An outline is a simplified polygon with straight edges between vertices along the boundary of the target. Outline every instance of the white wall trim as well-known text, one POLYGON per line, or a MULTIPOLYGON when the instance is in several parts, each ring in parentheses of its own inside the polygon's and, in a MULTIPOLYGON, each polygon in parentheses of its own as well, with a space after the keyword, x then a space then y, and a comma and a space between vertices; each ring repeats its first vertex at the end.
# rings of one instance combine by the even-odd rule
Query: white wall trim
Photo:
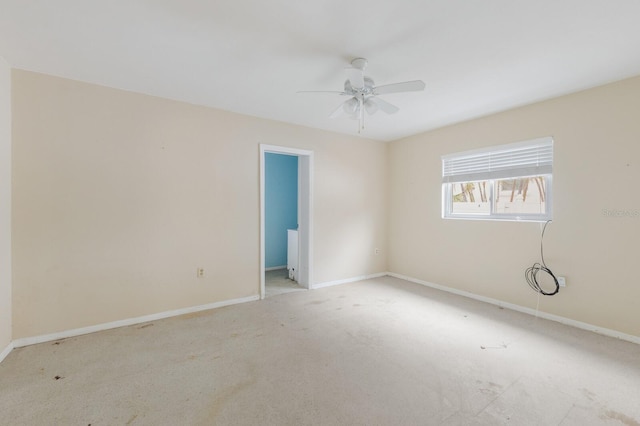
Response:
POLYGON ((287 268, 287 265, 281 265, 283 266, 267 267, 266 266, 265 271, 271 271, 285 269, 287 268))
POLYGON ((379 273, 368 275, 363 275, 345 279, 313 284, 310 289, 316 289, 338 285, 354 282, 370 279, 382 277, 388 275, 387 271, 386 272, 379 273))
POLYGON ((618 331, 597 326, 579 321, 529 308, 464 291, 436 284, 426 281, 395 273, 389 272, 387 275, 432 288, 454 294, 491 304, 508 309, 538 317, 592 332, 630 342, 640 344, 640 337, 623 333, 618 331))
POLYGON ((12 346, 16 348, 72 337, 127 326, 168 318, 191 313, 214 309, 226 306, 244 303, 259 300, 259 295, 242 298, 234 299, 174 310, 138 317, 110 322, 96 325, 43 335, 18 339, 13 341, 12 346))
POLYGON ((296 156, 309 156, 313 154, 313 151, 301 149, 282 146, 265 144, 260 144, 262 152, 267 152, 281 154, 286 154, 296 156))
POLYGON ((5 359, 14 348, 14 342, 10 342, 8 346, 1 352, 0 353, 0 363, 5 359))

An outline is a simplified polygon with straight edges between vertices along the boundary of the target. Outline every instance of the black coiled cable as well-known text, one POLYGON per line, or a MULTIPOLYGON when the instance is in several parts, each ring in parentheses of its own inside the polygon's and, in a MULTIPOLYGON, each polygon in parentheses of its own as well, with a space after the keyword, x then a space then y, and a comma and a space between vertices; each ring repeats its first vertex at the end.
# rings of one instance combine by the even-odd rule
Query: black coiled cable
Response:
POLYGON ((551 221, 550 220, 545 223, 542 231, 540 247, 541 257, 541 263, 536 262, 530 267, 525 270, 525 277, 528 284, 534 291, 546 296, 551 296, 557 294, 559 291, 560 286, 558 280, 551 270, 546 266, 544 258, 543 247, 543 240, 545 231, 547 226, 551 221), (538 275, 541 271, 551 276, 555 284, 555 290, 552 292, 546 292, 541 286, 538 281, 538 275))

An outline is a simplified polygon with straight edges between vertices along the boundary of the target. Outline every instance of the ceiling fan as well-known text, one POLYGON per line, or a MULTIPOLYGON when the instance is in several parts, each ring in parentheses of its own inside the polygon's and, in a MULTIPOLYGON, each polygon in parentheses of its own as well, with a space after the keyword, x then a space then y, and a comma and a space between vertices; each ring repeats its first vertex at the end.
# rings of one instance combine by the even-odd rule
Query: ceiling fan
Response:
POLYGON ((424 90, 425 84, 423 81, 419 80, 376 86, 373 80, 369 77, 364 75, 364 70, 369 62, 363 58, 356 58, 351 61, 351 67, 346 68, 347 78, 344 84, 344 91, 301 91, 297 93, 332 93, 351 97, 342 103, 330 116, 330 118, 336 118, 342 116, 346 116, 353 119, 357 119, 359 123, 358 134, 364 129, 364 123, 365 111, 372 116, 379 110, 389 114, 393 114, 399 111, 398 107, 378 97, 380 95, 403 92, 420 91, 424 90))

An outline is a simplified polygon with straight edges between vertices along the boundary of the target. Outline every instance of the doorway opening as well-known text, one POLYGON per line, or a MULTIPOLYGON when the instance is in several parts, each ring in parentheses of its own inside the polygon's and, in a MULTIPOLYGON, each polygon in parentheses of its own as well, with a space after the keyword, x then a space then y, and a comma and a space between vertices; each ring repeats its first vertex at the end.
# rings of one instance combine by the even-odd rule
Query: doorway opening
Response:
POLYGON ((313 152, 285 147, 260 144, 260 299, 265 298, 268 294, 276 294, 302 288, 310 289, 312 281, 312 210, 313 152), (278 206, 279 201, 286 204, 296 203, 297 206, 278 206), (267 290, 267 281, 273 284, 267 290), (286 260, 283 252, 287 253, 286 260))

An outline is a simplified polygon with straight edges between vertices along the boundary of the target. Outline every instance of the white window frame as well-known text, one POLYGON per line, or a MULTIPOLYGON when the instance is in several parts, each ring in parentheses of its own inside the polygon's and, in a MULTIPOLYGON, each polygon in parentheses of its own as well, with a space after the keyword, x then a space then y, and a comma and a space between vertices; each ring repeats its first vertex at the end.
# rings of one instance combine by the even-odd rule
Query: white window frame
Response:
POLYGON ((447 219, 456 219, 545 222, 552 219, 553 138, 545 137, 532 140, 462 152, 442 156, 442 218, 447 219), (545 178, 545 212, 535 214, 513 213, 495 213, 494 192, 495 182, 500 180, 525 178, 540 176, 545 178), (488 181, 488 187, 489 213, 453 213, 453 185, 459 183, 475 182, 488 181))

